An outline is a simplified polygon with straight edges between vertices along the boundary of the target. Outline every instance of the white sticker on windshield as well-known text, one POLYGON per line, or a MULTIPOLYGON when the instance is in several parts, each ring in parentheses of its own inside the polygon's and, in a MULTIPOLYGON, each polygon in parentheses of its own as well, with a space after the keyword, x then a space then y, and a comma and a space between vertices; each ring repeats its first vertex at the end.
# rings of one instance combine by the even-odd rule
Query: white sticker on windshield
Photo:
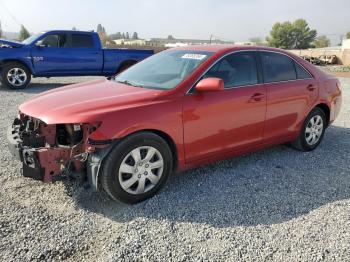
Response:
POLYGON ((208 56, 201 54, 186 54, 184 55, 180 58, 189 59, 202 60, 206 58, 208 56))

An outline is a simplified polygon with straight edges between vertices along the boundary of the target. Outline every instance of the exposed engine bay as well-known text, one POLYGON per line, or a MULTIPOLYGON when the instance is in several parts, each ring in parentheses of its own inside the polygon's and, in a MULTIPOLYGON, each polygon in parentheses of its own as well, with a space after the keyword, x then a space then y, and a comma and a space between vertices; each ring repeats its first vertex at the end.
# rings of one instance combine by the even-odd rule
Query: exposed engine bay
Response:
POLYGON ((22 114, 14 120, 12 127, 8 130, 8 138, 10 142, 10 148, 12 152, 17 158, 23 162, 23 176, 32 178, 46 182, 51 182, 59 179, 72 172, 81 172, 86 170, 86 163, 89 155, 96 151, 96 147, 92 146, 88 143, 88 136, 96 130, 97 126, 86 124, 62 124, 48 125, 42 121, 22 114))

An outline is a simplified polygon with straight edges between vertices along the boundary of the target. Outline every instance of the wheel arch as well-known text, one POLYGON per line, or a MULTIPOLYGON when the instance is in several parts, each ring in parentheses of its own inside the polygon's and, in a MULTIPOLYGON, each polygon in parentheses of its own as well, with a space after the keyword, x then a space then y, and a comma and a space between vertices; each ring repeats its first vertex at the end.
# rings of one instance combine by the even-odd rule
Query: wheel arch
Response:
POLYGON ((1 61, 1 70, 5 65, 6 64, 13 63, 17 63, 21 64, 27 68, 32 75, 34 74, 32 66, 28 63, 20 59, 5 59, 1 61))
MULTIPOLYGON (((128 134, 126 137, 136 134, 141 133, 153 133, 159 136, 166 141, 167 145, 168 144, 173 155, 173 170, 174 172, 177 168, 178 164, 178 153, 176 145, 174 141, 169 134, 168 134, 163 131, 155 129, 142 129, 144 130, 139 130, 135 132, 128 134)), ((126 138, 124 137, 125 138, 120 138, 122 139, 126 138)))
POLYGON ((330 109, 328 105, 324 103, 321 103, 317 105, 316 104, 315 108, 319 108, 320 109, 324 112, 326 116, 327 126, 330 124, 330 109))
POLYGON ((152 133, 157 135, 163 139, 169 146, 173 156, 173 172, 177 170, 178 164, 178 153, 176 145, 174 141, 171 136, 163 131, 155 129, 143 129, 130 133, 123 137, 121 137, 116 140, 108 147, 102 150, 102 154, 97 158, 95 164, 94 161, 88 166, 88 170, 87 174, 89 183, 96 191, 100 190, 100 178, 101 168, 107 156, 114 147, 118 145, 118 143, 129 136, 141 133, 152 133), (94 170, 93 166, 97 167, 94 170))

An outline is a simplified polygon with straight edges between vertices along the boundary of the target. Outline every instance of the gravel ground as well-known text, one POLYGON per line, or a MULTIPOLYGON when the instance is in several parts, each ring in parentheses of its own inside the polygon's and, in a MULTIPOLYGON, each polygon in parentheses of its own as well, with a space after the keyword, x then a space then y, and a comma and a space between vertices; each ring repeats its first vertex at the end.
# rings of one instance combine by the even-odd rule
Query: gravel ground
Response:
POLYGON ((67 181, 46 184, 21 177, 19 162, 12 159, 7 149, 6 129, 16 114, 16 107, 23 101, 34 94, 69 83, 84 81, 90 78, 54 78, 49 80, 35 79, 30 87, 23 92, 16 92, 0 88, 0 236, 0 261, 53 261, 62 260, 77 261, 286 261, 348 261, 350 256, 350 176, 349 172, 350 152, 350 79, 343 78, 344 101, 341 115, 333 126, 328 129, 323 142, 315 152, 301 153, 285 146, 279 146, 256 153, 224 161, 186 172, 171 178, 165 189, 154 198, 135 206, 123 206, 106 199, 103 195, 91 192, 74 181, 67 181))

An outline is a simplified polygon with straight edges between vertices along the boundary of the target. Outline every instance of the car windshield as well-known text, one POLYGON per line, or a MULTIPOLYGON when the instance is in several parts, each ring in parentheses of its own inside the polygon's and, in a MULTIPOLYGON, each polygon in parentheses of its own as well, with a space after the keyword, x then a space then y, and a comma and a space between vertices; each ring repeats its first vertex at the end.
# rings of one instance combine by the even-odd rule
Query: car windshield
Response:
POLYGON ((132 67, 120 74, 115 79, 115 81, 131 85, 153 89, 160 89, 167 90, 175 88, 180 83, 200 65, 210 57, 214 53, 210 52, 183 50, 169 50, 156 54, 132 67))
POLYGON ((33 42, 43 34, 44 33, 37 33, 39 34, 35 34, 27 38, 20 43, 27 45, 32 43, 33 42))

